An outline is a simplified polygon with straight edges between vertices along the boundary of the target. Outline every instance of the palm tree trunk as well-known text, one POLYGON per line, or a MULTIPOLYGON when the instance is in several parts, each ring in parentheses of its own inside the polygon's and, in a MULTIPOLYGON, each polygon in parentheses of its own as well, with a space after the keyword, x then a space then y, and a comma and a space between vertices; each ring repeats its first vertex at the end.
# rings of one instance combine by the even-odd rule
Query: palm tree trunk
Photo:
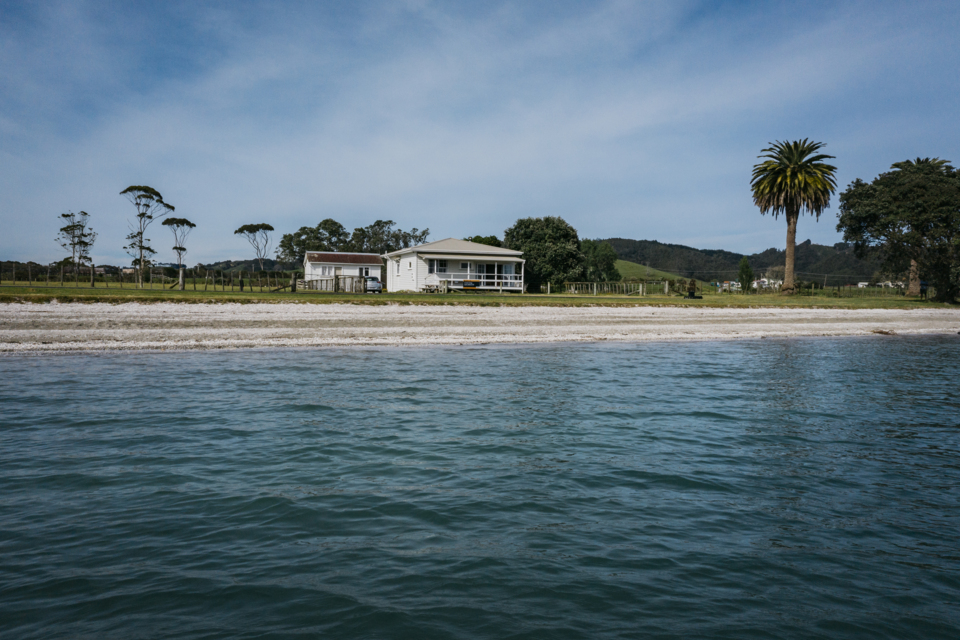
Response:
POLYGON ((909 280, 907 295, 916 296, 920 296, 920 286, 919 267, 916 260, 910 259, 909 280))
POLYGON ((792 295, 795 290, 794 268, 795 264, 795 253, 796 231, 799 213, 788 212, 786 217, 788 226, 787 232, 784 282, 780 292, 783 294, 792 295))

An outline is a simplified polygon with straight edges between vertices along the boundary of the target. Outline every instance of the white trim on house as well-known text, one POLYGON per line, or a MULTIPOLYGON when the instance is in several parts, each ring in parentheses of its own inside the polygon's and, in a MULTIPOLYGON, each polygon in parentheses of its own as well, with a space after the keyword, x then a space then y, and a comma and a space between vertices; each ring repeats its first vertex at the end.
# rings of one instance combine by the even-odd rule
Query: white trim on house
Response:
POLYGON ((488 246, 472 242, 451 238, 388 253, 382 257, 387 260, 387 290, 391 292, 402 291, 423 291, 444 281, 449 289, 492 290, 522 292, 524 288, 524 260, 520 251, 488 246))

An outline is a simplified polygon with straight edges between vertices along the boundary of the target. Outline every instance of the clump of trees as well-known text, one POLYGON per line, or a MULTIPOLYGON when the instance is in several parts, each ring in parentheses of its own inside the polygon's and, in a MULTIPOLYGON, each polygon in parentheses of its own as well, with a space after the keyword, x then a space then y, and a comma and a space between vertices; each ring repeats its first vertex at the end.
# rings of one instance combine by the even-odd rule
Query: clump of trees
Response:
POLYGON ((877 250, 882 257, 884 268, 888 273, 909 272, 913 278, 929 280, 935 289, 935 299, 939 301, 955 301, 960 293, 960 173, 944 159, 918 158, 893 164, 890 171, 881 174, 869 184, 858 178, 841 194, 837 230, 843 232, 845 241, 852 242, 858 256, 877 250))
POLYGON ((836 188, 835 173, 837 168, 822 161, 834 157, 817 152, 826 145, 806 139, 800 141, 771 143, 758 157, 767 159, 754 166, 751 183, 754 202, 760 209, 761 214, 772 213, 775 218, 784 213, 787 224, 785 275, 781 293, 794 294, 795 284, 794 271, 797 222, 803 210, 819 219, 820 214, 829 206, 830 197, 836 188))
POLYGON ((430 229, 404 231, 395 227, 396 223, 391 220, 378 220, 369 226, 355 228, 352 233, 337 221, 329 218, 322 221, 315 227, 302 227, 293 233, 283 235, 277 246, 276 256, 279 261, 302 264, 306 253, 310 251, 352 252, 381 254, 425 243, 430 229))
POLYGON ((603 241, 586 239, 581 242, 581 251, 584 256, 584 277, 587 282, 603 282, 620 281, 622 277, 616 266, 618 256, 611 245, 603 241))
POLYGON ((565 282, 582 280, 583 276, 585 259, 576 230, 560 217, 549 216, 541 218, 522 218, 504 232, 504 246, 509 249, 522 251, 525 259, 525 279, 531 289, 536 290, 548 282, 555 286, 561 286, 565 282))
POLYGON ((493 247, 503 247, 502 242, 494 235, 486 236, 474 235, 476 236, 464 238, 464 240, 493 247))

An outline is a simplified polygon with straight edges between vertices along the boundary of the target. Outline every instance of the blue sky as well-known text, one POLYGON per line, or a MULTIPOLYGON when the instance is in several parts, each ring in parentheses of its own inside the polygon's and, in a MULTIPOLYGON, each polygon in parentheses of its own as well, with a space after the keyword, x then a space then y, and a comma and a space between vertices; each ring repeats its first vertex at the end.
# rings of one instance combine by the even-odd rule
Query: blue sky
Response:
MULTIPOLYGON (((93 254, 97 263, 128 263, 122 248, 133 208, 118 193, 130 184, 150 184, 198 226, 189 240, 188 263, 253 256, 233 230, 244 223, 270 222, 281 234, 332 216, 350 228, 389 218, 405 229, 429 227, 432 239, 501 233, 519 217, 561 215, 585 237, 626 237, 748 252, 784 246, 785 222, 760 215, 750 199, 749 176, 757 155, 769 141, 810 137, 836 156, 841 190, 856 177, 870 179, 897 160, 930 155, 959 161, 957 105, 960 101, 960 2, 554 2, 446 2, 0 3, 0 259, 50 261, 63 254, 54 241, 60 212, 87 210, 99 235, 93 254)), ((802 217, 797 238, 832 244, 838 240, 833 207, 818 221, 802 217)), ((169 231, 156 224, 150 234, 160 262, 174 259, 169 231)))

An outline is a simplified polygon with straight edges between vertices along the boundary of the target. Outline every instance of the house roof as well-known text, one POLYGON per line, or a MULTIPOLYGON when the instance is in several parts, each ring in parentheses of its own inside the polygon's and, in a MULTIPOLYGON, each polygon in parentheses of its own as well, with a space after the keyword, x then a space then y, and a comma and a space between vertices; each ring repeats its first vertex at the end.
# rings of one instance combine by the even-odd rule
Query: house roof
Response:
POLYGON ((453 237, 388 253, 384 257, 393 257, 412 252, 428 254, 455 254, 459 256, 469 255, 488 256, 517 257, 521 256, 523 252, 504 248, 490 246, 465 240, 460 240, 453 237))
POLYGON ((318 263, 339 264, 382 265, 381 257, 377 254, 355 253, 327 252, 307 252, 305 255, 305 262, 318 263))

